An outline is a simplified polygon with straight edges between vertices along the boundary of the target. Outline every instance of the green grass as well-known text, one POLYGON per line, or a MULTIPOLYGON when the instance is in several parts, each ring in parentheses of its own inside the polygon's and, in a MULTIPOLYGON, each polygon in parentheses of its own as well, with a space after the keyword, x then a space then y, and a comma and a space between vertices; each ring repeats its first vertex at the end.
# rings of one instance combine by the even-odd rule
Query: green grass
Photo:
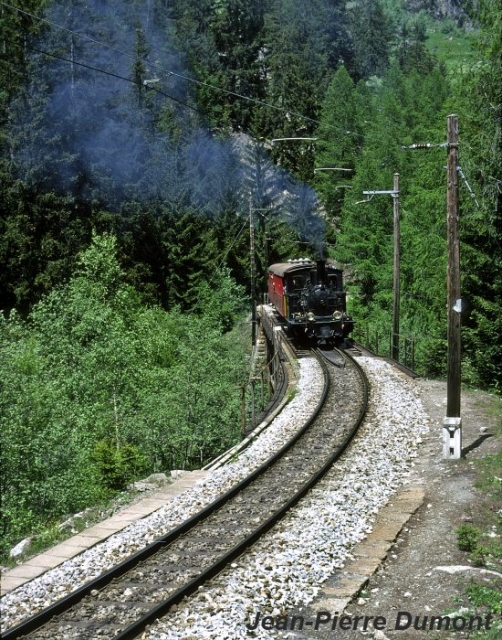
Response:
POLYGON ((473 584, 466 588, 467 594, 472 605, 477 608, 481 607, 485 608, 492 613, 498 615, 502 615, 502 590, 485 585, 473 584))
POLYGON ((461 68, 469 67, 478 60, 479 56, 474 45, 476 36, 475 32, 468 32, 466 33, 456 30, 450 33, 445 33, 440 30, 438 25, 438 30, 432 30, 427 32, 428 37, 426 44, 431 53, 446 64, 446 66, 449 71, 461 68))
MULTIPOLYGON (((459 546, 469 553, 471 562, 475 565, 482 566, 502 574, 502 449, 494 453, 475 460, 474 468, 476 475, 475 485, 481 497, 473 512, 473 525, 462 525, 457 531, 459 546)), ((491 579, 489 583, 476 577, 466 589, 469 608, 476 612, 492 613, 496 616, 492 630, 479 632, 472 637, 478 640, 493 640, 502 638, 502 579, 491 579)), ((502 436, 502 400, 494 396, 485 403, 485 412, 498 417, 498 424, 494 431, 494 435, 500 443, 502 436)))

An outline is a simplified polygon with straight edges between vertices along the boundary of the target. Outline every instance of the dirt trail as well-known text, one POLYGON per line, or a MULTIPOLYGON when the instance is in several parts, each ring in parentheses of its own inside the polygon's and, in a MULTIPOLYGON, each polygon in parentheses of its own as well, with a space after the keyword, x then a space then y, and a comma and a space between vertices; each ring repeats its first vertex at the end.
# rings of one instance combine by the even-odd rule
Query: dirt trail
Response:
MULTIPOLYGON (((442 458, 442 422, 446 412, 446 383, 419 379, 416 383, 424 406, 432 421, 432 430, 421 446, 420 456, 415 462, 412 486, 422 486, 426 499, 405 526, 379 569, 370 580, 362 594, 347 607, 344 613, 354 620, 356 616, 384 616, 387 622, 377 632, 368 624, 369 631, 362 632, 363 622, 358 623, 356 630, 331 630, 329 624, 323 629, 289 633, 291 638, 338 638, 342 640, 359 640, 363 638, 413 640, 433 640, 449 637, 467 638, 473 634, 466 630, 447 631, 429 630, 430 616, 441 616, 454 611, 461 617, 471 615, 460 608, 466 605, 465 588, 476 573, 477 579, 502 586, 502 581, 490 574, 482 574, 478 571, 452 570, 451 566, 469 566, 469 554, 458 549, 455 531, 463 522, 478 522, 480 495, 474 484, 474 460, 500 450, 502 446, 502 439, 495 436, 497 423, 500 419, 493 409, 493 397, 481 392, 462 391, 463 460, 447 461, 442 458), (412 617, 419 616, 417 623, 418 628, 395 629, 399 612, 408 612, 412 617), (449 572, 439 567, 450 567, 449 572)), ((315 601, 302 612, 306 619, 315 620, 319 608, 315 601)), ((405 627, 409 617, 402 613, 399 626, 405 627)), ((317 602, 327 602, 321 593, 317 602)), ((502 574, 502 565, 497 570, 502 574)))

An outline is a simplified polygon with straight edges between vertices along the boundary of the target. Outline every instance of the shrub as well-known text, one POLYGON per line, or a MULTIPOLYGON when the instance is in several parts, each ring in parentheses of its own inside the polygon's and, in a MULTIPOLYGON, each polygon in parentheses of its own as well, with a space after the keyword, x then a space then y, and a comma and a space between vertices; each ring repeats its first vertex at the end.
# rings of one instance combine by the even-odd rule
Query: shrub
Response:
POLYGON ((137 447, 127 442, 118 447, 113 441, 104 439, 99 441, 95 446, 92 455, 92 459, 96 466, 101 477, 103 485, 112 491, 116 491, 124 489, 128 483, 137 478, 146 470, 147 466, 145 457, 137 447))
POLYGON ((460 550, 465 551, 473 552, 475 550, 480 537, 480 530, 476 526, 466 523, 457 528, 456 532, 457 536, 457 544, 460 550))

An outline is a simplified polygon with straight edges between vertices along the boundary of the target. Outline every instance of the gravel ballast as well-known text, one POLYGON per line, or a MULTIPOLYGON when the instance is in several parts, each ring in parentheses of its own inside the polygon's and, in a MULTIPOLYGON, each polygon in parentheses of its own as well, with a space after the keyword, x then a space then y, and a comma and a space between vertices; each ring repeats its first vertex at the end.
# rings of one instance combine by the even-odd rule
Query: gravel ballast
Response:
MULTIPOLYGON (((280 616, 293 607, 309 603, 315 596, 320 584, 350 556, 350 549, 371 530, 371 523, 378 510, 398 488, 407 482, 413 459, 428 422, 413 382, 381 360, 359 358, 369 377, 372 389, 370 411, 354 450, 346 454, 339 465, 276 527, 254 547, 179 610, 158 623, 144 636, 153 639, 182 638, 231 638, 250 637, 246 625, 256 614, 280 616)), ((318 399, 322 382, 318 365, 313 359, 300 360, 300 382, 297 394, 270 426, 237 460, 217 470, 190 490, 173 499, 168 505, 78 556, 4 596, 1 603, 4 628, 11 626, 73 590, 163 534, 213 500, 276 451, 302 424, 318 399)), ((272 633, 259 628, 254 637, 268 638, 272 633)))
MULTIPOLYGON (((409 473, 423 435, 428 431, 428 419, 412 382, 383 361, 365 358, 359 358, 371 384, 370 410, 354 446, 316 488, 268 534, 247 553, 175 613, 167 616, 144 635, 147 640, 196 639, 272 638, 278 633, 259 627, 251 633, 246 627, 258 614, 278 620, 292 609, 309 603, 315 598, 322 583, 336 570, 343 568, 352 547, 372 530, 372 523, 378 511, 399 488, 409 480, 409 473)), ((282 631, 280 637, 287 638, 289 633, 282 631)))

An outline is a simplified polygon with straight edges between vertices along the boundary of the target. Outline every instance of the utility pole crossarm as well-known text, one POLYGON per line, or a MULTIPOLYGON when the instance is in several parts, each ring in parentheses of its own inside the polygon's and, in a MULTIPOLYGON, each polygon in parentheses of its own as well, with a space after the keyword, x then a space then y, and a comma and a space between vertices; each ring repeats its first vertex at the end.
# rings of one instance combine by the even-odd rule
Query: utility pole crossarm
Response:
POLYGON ((448 142, 444 143, 414 143, 410 145, 402 145, 401 148, 404 149, 424 149, 439 148, 443 148, 448 146, 448 142))
MULTIPOLYGON (((395 172, 394 177, 393 189, 389 190, 364 190, 363 194, 368 196, 381 195, 391 195, 393 199, 393 226, 394 248, 393 281, 393 300, 392 323, 391 350, 391 356, 395 361, 399 362, 399 327, 400 305, 400 232, 399 209, 399 174, 395 172)), ((368 202, 372 199, 370 198, 363 202, 368 202)))
POLYGON ((385 194, 390 195, 394 197, 396 197, 399 195, 399 191, 395 190, 364 190, 363 193, 365 195, 378 195, 385 194))

